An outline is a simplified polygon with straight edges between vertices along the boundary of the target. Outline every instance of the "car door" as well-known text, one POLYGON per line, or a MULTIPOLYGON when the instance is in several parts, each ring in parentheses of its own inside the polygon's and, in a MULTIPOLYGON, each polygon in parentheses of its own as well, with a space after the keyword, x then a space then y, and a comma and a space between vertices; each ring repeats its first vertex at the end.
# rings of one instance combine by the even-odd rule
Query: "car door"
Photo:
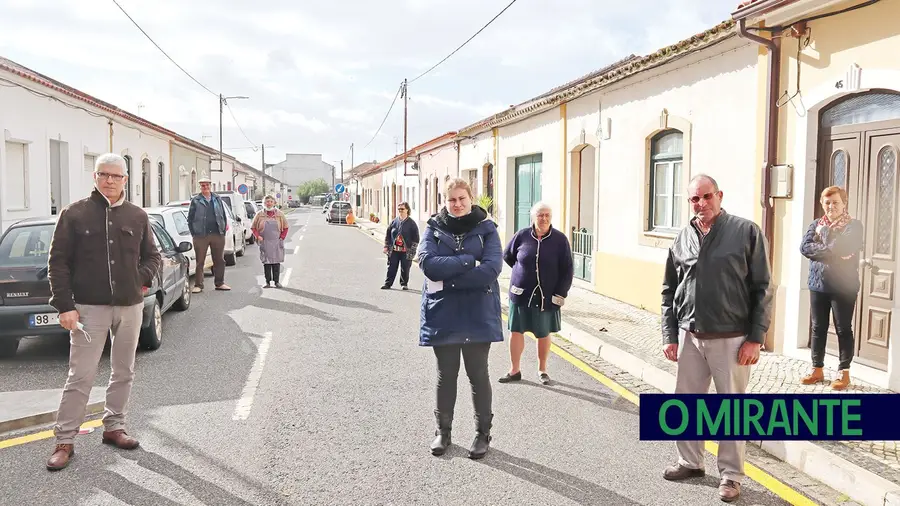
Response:
POLYGON ((169 234, 160 226, 154 222, 153 227, 156 242, 161 256, 162 274, 163 308, 168 308, 182 292, 182 286, 178 283, 180 280, 180 263, 178 260, 174 242, 169 234))

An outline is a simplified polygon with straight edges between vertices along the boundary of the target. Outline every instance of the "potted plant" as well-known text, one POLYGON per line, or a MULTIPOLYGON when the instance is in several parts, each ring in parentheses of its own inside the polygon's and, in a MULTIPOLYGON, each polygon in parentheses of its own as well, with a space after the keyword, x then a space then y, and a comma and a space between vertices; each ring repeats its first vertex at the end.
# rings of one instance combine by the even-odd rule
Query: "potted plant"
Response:
POLYGON ((496 219, 492 215, 489 210, 493 203, 493 199, 485 195, 480 195, 476 200, 475 204, 484 209, 484 210, 488 212, 488 217, 496 223, 496 219))

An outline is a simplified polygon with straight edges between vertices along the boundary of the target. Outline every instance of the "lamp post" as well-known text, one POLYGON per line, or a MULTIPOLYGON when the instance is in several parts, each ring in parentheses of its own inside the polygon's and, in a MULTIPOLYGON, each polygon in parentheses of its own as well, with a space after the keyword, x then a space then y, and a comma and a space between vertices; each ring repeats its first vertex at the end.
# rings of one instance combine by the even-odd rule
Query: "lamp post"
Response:
MULTIPOLYGON (((219 120, 219 152, 220 172, 224 172, 223 134, 223 109, 229 99, 249 99, 249 97, 243 96, 236 96, 224 97, 221 93, 219 96, 220 115, 219 120)), ((235 175, 233 169, 231 178, 232 188, 234 187, 235 175)))

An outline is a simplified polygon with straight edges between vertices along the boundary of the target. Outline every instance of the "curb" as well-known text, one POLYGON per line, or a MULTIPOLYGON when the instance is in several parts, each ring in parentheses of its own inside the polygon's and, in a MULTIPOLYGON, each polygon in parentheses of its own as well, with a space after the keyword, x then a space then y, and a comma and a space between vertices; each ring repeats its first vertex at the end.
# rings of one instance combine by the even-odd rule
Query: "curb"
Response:
MULTIPOLYGON (((866 506, 900 505, 900 486, 808 441, 747 441, 779 460, 791 465, 799 471, 866 506)), ((555 335, 591 353, 666 393, 674 392, 675 376, 647 362, 638 356, 622 349, 602 338, 574 328, 563 320, 560 331, 555 335)), ((508 310, 508 301, 501 299, 503 308, 508 310)))
MULTIPOLYGON (((32 428, 50 423, 55 422, 57 415, 57 410, 53 410, 28 416, 10 420, 4 420, 0 421, 0 434, 32 428)), ((92 416, 103 412, 105 408, 105 401, 97 401, 86 405, 85 417, 92 416)))

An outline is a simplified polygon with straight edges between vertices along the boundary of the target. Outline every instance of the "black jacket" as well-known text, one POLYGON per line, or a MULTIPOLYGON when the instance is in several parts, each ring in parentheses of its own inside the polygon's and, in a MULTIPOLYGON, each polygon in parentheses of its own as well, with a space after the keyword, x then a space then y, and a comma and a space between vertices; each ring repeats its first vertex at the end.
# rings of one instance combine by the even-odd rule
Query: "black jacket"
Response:
POLYGON ((415 252, 420 241, 420 235, 418 226, 416 222, 412 217, 408 217, 406 220, 402 221, 398 217, 393 220, 386 231, 384 244, 390 254, 393 250, 393 246, 397 239, 398 235, 402 235, 404 244, 409 251, 415 252))
POLYGON ((770 285, 771 276, 765 237, 759 227, 750 220, 728 214, 723 210, 705 238, 701 239, 699 231, 691 224, 680 231, 669 250, 662 291, 662 330, 664 343, 679 343, 679 329, 702 333, 725 333, 740 332, 748 336, 747 341, 763 344, 770 324, 772 296, 770 285))
POLYGON ((812 221, 805 235, 800 249, 802 254, 810 260, 808 283, 809 290, 830 293, 855 294, 860 290, 859 269, 859 253, 864 248, 865 230, 861 221, 854 219, 839 231, 824 227, 822 237, 817 232, 818 220, 812 221), (844 259, 847 255, 851 258, 844 259))

